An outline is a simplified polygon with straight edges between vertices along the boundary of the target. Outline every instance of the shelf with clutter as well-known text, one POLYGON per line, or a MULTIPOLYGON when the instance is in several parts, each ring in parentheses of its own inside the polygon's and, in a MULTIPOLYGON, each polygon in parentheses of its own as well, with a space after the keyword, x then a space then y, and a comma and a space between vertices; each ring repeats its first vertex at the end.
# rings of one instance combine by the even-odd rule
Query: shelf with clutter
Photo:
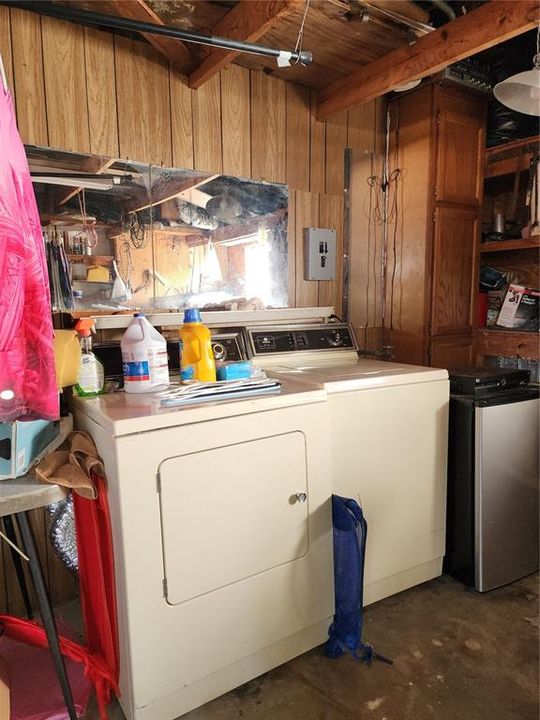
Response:
POLYGON ((539 382, 539 275, 540 269, 539 136, 492 147, 486 151, 486 172, 484 190, 482 241, 480 248, 480 286, 478 324, 475 334, 476 361, 481 364, 530 369, 532 380, 539 382))

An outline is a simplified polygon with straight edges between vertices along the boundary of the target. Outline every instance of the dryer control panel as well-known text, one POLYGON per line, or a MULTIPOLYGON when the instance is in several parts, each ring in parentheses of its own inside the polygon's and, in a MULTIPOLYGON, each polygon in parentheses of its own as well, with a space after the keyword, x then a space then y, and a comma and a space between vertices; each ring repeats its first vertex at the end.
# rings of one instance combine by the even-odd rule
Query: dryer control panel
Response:
POLYGON ((255 356, 303 351, 340 350, 346 350, 357 349, 356 343, 352 330, 348 324, 335 324, 298 326, 290 327, 248 329, 252 351, 255 356))

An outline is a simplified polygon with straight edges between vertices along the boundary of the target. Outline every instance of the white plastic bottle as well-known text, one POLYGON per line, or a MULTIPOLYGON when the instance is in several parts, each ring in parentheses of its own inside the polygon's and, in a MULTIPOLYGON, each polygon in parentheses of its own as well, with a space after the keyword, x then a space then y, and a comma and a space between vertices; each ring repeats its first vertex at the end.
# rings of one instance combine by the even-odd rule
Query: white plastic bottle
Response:
POLYGON ((122 356, 125 392, 138 393, 150 392, 169 383, 167 348, 166 340, 151 324, 142 313, 136 313, 134 317, 124 334, 120 343, 122 356))

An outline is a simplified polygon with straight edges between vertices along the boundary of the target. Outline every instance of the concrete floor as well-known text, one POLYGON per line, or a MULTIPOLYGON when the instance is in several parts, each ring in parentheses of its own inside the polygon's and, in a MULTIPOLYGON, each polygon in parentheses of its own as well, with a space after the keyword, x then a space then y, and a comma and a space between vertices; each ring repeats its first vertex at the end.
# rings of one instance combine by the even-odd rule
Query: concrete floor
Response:
MULTIPOLYGON (((394 660, 392 667, 376 661, 369 667, 348 657, 332 660, 322 656, 320 647, 183 716, 185 720, 539 720, 539 702, 538 576, 531 576, 504 588, 480 595, 445 576, 366 608, 363 639, 394 660)), ((116 705, 111 711, 110 720, 124 720, 120 710, 116 705)), ((92 709, 87 720, 98 720, 92 709)))

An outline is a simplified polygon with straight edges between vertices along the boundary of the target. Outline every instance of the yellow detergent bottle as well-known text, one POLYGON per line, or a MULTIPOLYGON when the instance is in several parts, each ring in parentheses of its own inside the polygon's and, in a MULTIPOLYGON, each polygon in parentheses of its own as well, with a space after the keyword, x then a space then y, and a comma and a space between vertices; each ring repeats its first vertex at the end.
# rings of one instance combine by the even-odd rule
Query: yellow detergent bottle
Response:
POLYGON ((202 324, 199 309, 187 308, 184 313, 184 324, 180 327, 179 334, 181 345, 181 380, 197 380, 205 382, 216 382, 216 371, 211 342, 211 335, 209 329, 202 324))

